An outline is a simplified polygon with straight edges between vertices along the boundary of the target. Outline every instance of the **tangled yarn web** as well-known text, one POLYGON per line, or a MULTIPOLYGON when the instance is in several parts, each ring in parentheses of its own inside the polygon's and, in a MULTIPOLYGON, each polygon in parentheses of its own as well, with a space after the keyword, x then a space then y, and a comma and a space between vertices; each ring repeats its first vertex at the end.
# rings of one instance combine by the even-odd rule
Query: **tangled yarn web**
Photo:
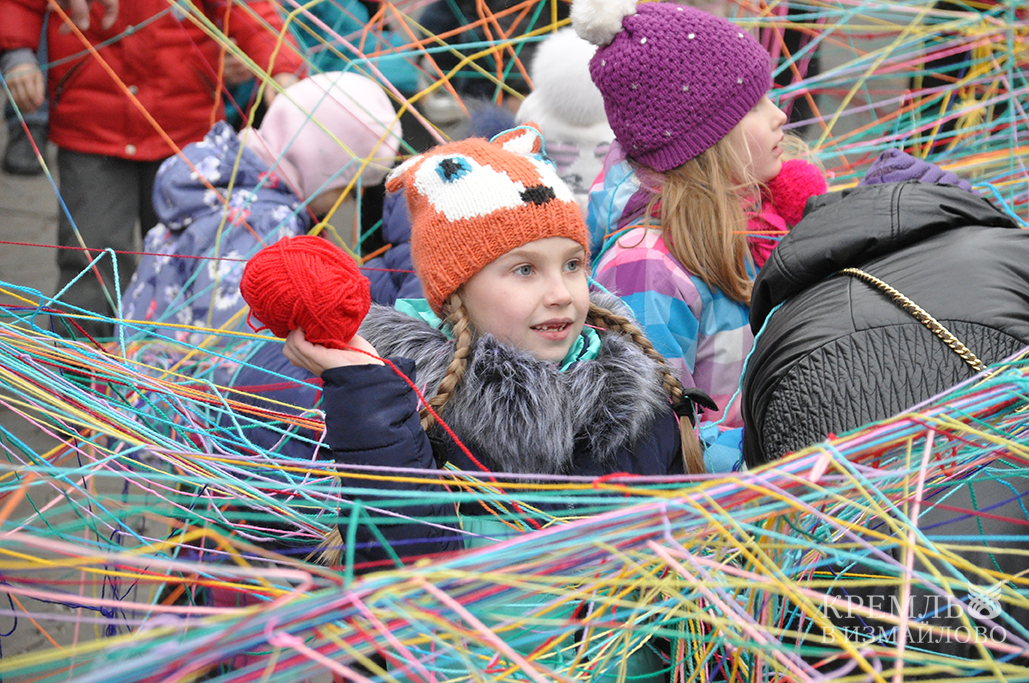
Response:
MULTIPOLYGON (((542 485, 511 475, 346 467, 321 457, 325 424, 317 407, 256 399, 294 382, 285 376, 261 387, 233 387, 233 378, 270 339, 234 328, 215 330, 196 325, 122 323, 118 337, 103 345, 77 332, 76 322, 97 312, 58 313, 61 301, 18 282, 0 283, 4 304, 0 320, 0 578, 0 676, 17 681, 503 681, 638 680, 628 663, 645 657, 654 680, 689 681, 1024 681, 1029 680, 1029 448, 1029 368, 1019 356, 896 417, 829 440, 761 469, 724 477, 557 479, 542 485), (469 551, 399 563, 403 548, 382 540, 391 559, 371 566, 355 563, 352 530, 359 524, 380 530, 406 523, 468 539, 469 551), (360 503, 366 479, 444 482, 449 490, 360 503), (316 546, 338 525, 345 545, 339 565, 318 564, 316 546), (487 530, 460 518, 453 503, 481 501, 493 511, 487 530), (442 498, 451 505, 439 517, 410 516, 442 498), (71 339, 52 333, 67 325, 71 339)), ((776 98, 841 189, 855 184, 880 151, 896 146, 957 173, 1024 222, 1027 217, 1025 2, 851 2, 712 5, 761 38, 778 61, 776 98)), ((284 11, 312 70, 350 69, 376 78, 391 90, 409 132, 406 152, 459 133, 458 119, 486 99, 502 104, 525 90, 532 46, 565 21, 568 6, 561 2, 444 3, 460 20, 454 29, 434 34, 424 28, 425 2, 382 3, 355 27, 325 20, 342 4, 286 0, 284 11)), ((354 235, 320 224, 362 254, 375 227, 357 202, 354 235)))

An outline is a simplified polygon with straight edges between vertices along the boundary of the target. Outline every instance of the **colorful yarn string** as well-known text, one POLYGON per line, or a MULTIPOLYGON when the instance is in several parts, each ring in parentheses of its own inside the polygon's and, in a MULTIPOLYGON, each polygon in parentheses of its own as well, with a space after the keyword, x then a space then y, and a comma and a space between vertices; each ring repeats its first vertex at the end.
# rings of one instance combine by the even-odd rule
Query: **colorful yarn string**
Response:
MULTIPOLYGON (((964 519, 999 517, 1029 525, 1020 495, 991 496, 981 511, 954 506, 955 491, 986 489, 1001 480, 1025 489, 1029 460, 1024 446, 1027 368, 1018 362, 991 380, 938 398, 919 411, 792 456, 770 468, 732 478, 706 477, 703 482, 627 479, 598 482, 571 479, 548 488, 528 487, 516 496, 529 506, 560 496, 598 514, 456 558, 374 576, 341 591, 342 575, 250 546, 238 533, 256 524, 236 511, 236 535, 195 505, 195 496, 245 504, 239 492, 269 487, 243 477, 244 458, 150 448, 155 455, 196 469, 160 476, 142 471, 105 472, 102 446, 85 446, 81 457, 98 463, 89 469, 96 491, 108 480, 130 482, 133 489, 94 514, 103 529, 118 528, 154 506, 155 497, 179 502, 184 526, 146 541, 145 532, 84 554, 72 527, 66 538, 40 538, 29 529, 8 529, 3 571, 9 592, 23 602, 55 598, 91 609, 123 635, 96 651, 80 647, 74 655, 86 681, 102 674, 114 680, 144 680, 175 671, 180 676, 241 658, 217 680, 248 680, 259 671, 275 680, 347 668, 381 650, 395 657, 392 677, 420 679, 417 668, 440 675, 525 676, 524 667, 559 679, 580 632, 591 629, 588 662, 614 668, 621 656, 657 636, 676 635, 687 643, 678 663, 687 677, 704 667, 730 669, 730 680, 749 680, 757 668, 803 680, 821 680, 780 638, 800 620, 802 641, 847 665, 873 672, 895 665, 888 638, 850 652, 832 643, 839 630, 817 613, 870 608, 840 595, 840 589, 868 584, 866 574, 827 574, 830 568, 871 555, 878 558, 875 581, 932 590, 946 608, 973 617, 972 589, 1006 579, 997 598, 1006 610, 1029 608, 1029 580, 1015 572, 957 564, 954 553, 972 539, 954 535, 964 519), (54 561, 38 556, 43 546, 62 555, 67 568, 126 578, 137 596, 63 596, 32 579, 54 561), (520 664, 496 654, 483 627, 500 634, 528 625, 550 643, 520 664), (152 605, 158 586, 188 585, 194 596, 221 587, 238 596, 239 605, 152 605), (909 518, 915 480, 923 479, 923 514, 947 513, 918 530, 909 518), (901 559, 906 551, 934 560, 909 570, 901 559), (613 617, 629 609, 648 615, 644 621, 613 617), (593 613, 575 612, 584 595, 590 597, 593 613), (504 605, 534 605, 513 616, 504 605), (181 633, 187 613, 192 627, 181 633)), ((1007 680, 1020 680, 1017 666, 1004 663, 1029 637, 1024 628, 1000 616, 995 630, 1006 637, 977 659, 947 664, 968 674, 996 667, 1007 680)), ((937 665, 931 652, 907 650, 902 664, 908 676, 931 672, 937 665)), ((928 618, 907 625, 923 639, 965 636, 928 618)), ((1003 548, 1003 539, 983 537, 998 565, 1021 562, 1019 550, 1003 548)), ((21 466, 20 476, 39 471, 35 479, 6 489, 37 495, 47 467, 21 466)), ((39 659, 5 658, 0 667, 8 675, 24 675, 39 659)), ((346 471, 311 462, 319 477, 347 477, 346 471)), ((379 477, 432 478, 435 473, 377 471, 379 477)), ((69 656, 53 649, 48 660, 56 675, 69 656)), ((303 485, 308 493, 332 496, 332 487, 303 485)), ((263 459, 263 469, 274 471, 273 459, 263 459)), ((899 628, 895 617, 882 633, 899 628)))
MULTIPOLYGON (((145 325, 124 320, 125 344, 92 343, 74 325, 99 313, 74 310, 20 282, 0 284, 0 653, 0 677, 20 681, 265 680, 504 681, 614 679, 629 653, 651 652, 670 681, 1027 681, 1029 587, 1025 540, 1029 532, 1029 366, 1015 357, 986 379, 959 386, 903 414, 813 447, 764 469, 731 477, 556 479, 542 484, 516 475, 338 466, 324 453, 324 423, 317 404, 284 404, 275 391, 298 386, 292 378, 274 375, 260 388, 235 385, 239 373, 271 338, 247 333, 241 322, 218 331, 178 318, 186 302, 145 325), (463 539, 477 550, 400 566, 392 559, 373 566, 321 567, 307 559, 327 529, 354 523, 385 530, 400 523, 463 539), (437 489, 363 504, 369 480, 382 487, 417 481, 437 489), (486 503, 501 524, 486 531, 457 516, 455 503, 486 503), (911 609, 868 601, 869 587, 882 587, 911 609), (431 519, 411 515, 442 500, 449 511, 431 519), (969 644, 960 658, 939 653, 940 644, 969 644), (78 341, 58 339, 50 329, 68 328, 78 341), (575 518, 555 518, 554 508, 576 510, 575 518)), ((896 145, 969 179, 977 190, 1027 220, 1025 8, 1018 4, 937 5, 864 1, 725 6, 741 25, 758 32, 793 82, 771 93, 783 104, 806 102, 811 114, 790 124, 813 143, 837 190, 855 183, 882 149, 896 145)), ((427 112, 449 99, 460 108, 460 78, 489 82, 500 102, 515 96, 507 79, 526 70, 521 51, 550 31, 524 31, 528 18, 556 16, 557 2, 531 0, 466 18, 485 38, 458 44, 459 30, 432 36, 418 23, 423 2, 387 3, 355 34, 321 18, 330 0, 289 5, 293 29, 320 36, 306 54, 315 70, 324 55, 341 56, 344 68, 386 75, 390 61, 408 64, 423 84, 390 83, 401 108, 435 139, 454 131, 428 122, 427 112), (458 56, 461 69, 440 69, 441 56, 458 56)), ((211 251, 207 263, 254 256, 211 251)), ((359 250, 371 231, 344 237, 359 250)), ((208 25, 209 34, 229 49, 227 38, 208 25)))

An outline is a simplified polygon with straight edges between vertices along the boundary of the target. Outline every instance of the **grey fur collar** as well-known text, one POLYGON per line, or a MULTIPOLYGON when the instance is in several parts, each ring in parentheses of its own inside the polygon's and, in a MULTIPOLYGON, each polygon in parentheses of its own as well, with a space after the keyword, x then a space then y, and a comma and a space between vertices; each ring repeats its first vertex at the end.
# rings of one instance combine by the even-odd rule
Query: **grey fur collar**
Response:
MULTIPOLYGON (((632 447, 669 401, 661 385, 660 367, 629 339, 619 334, 601 332, 602 346, 597 360, 578 362, 562 374, 555 364, 541 361, 486 334, 475 341, 464 378, 441 415, 458 437, 494 471, 545 475, 571 473, 577 452, 603 465, 612 462, 620 448, 632 447)), ((434 396, 453 355, 453 342, 426 324, 388 307, 374 306, 359 331, 383 357, 404 357, 416 362, 416 383, 428 399, 434 396)), ((592 302, 626 316, 628 309, 615 297, 601 293, 592 293, 592 302)))

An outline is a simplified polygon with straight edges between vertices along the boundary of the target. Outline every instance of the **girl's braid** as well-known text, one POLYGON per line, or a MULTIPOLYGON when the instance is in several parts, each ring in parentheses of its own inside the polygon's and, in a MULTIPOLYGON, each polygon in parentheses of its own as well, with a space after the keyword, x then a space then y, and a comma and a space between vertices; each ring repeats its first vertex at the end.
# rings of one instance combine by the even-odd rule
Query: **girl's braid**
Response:
MULTIPOLYGON (((587 322, 628 337, 650 358, 658 363, 662 377, 662 385, 669 397, 673 406, 677 406, 687 399, 683 392, 681 382, 668 366, 666 360, 653 346, 642 330, 626 317, 599 306, 591 302, 587 318, 587 322)), ((704 473, 703 452, 693 426, 688 417, 679 417, 682 448, 686 472, 695 474, 704 473)))
POLYGON ((590 310, 588 316, 592 323, 628 337, 638 346, 642 349, 647 356, 659 364, 663 380, 662 385, 674 405, 680 404, 684 397, 680 382, 673 372, 669 369, 664 358, 653 346, 642 330, 626 317, 591 303, 590 310))
MULTIPOLYGON (((447 320, 452 329, 455 342, 455 352, 435 396, 427 402, 437 413, 441 411, 461 381, 466 368, 472 345, 472 334, 469 317, 460 295, 455 292, 446 301, 443 308, 447 315, 447 320)), ((424 406, 421 411, 421 425, 427 431, 436 423, 435 419, 424 406)))

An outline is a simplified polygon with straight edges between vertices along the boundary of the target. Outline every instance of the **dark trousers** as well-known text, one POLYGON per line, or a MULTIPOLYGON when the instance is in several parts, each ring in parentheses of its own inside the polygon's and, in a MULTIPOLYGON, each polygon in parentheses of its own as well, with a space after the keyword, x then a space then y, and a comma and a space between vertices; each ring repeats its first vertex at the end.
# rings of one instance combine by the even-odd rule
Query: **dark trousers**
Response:
MULTIPOLYGON (((923 99, 928 103, 921 107, 920 115, 923 124, 946 116, 950 111, 959 108, 960 102, 955 96, 943 110, 939 93, 928 95, 918 90, 919 78, 922 90, 929 91, 939 88, 952 90, 957 95, 955 83, 965 77, 971 65, 972 55, 970 50, 927 60, 923 68, 923 73, 911 77, 910 86, 918 99, 923 99)), ((952 143, 957 122, 954 118, 941 123, 928 153, 941 152, 952 143)), ((998 125, 1004 125, 1004 115, 1007 110, 1007 103, 1001 102, 984 111, 984 119, 991 121, 998 125)), ((963 3, 944 0, 933 4, 934 9, 940 10, 969 12, 969 7, 963 3)), ((915 137, 912 141, 921 144, 927 142, 932 128, 915 137)), ((952 34, 938 33, 939 40, 945 40, 952 34)), ((979 131, 976 136, 986 136, 990 131, 979 131)), ((930 45, 927 49, 932 50, 934 46, 930 45)))
MULTIPOLYGON (((64 149, 58 149, 58 162, 61 195, 67 207, 68 214, 59 205, 58 246, 76 249, 58 249, 56 258, 60 273, 56 291, 60 291, 85 269, 98 252, 93 250, 113 249, 117 252, 134 252, 137 220, 144 234, 158 222, 151 202, 155 176, 163 160, 139 162, 120 158, 80 153, 64 149), (88 258, 72 226, 73 220, 83 244, 91 250, 88 258)), ((131 255, 118 253, 118 282, 115 278, 111 257, 105 256, 95 265, 103 279, 103 286, 92 269, 61 296, 60 301, 108 317, 117 316, 104 291, 110 295, 111 302, 117 302, 117 292, 124 291, 135 269, 136 259, 131 255)), ((80 320, 79 324, 91 335, 111 336, 114 326, 108 322, 80 320)))

